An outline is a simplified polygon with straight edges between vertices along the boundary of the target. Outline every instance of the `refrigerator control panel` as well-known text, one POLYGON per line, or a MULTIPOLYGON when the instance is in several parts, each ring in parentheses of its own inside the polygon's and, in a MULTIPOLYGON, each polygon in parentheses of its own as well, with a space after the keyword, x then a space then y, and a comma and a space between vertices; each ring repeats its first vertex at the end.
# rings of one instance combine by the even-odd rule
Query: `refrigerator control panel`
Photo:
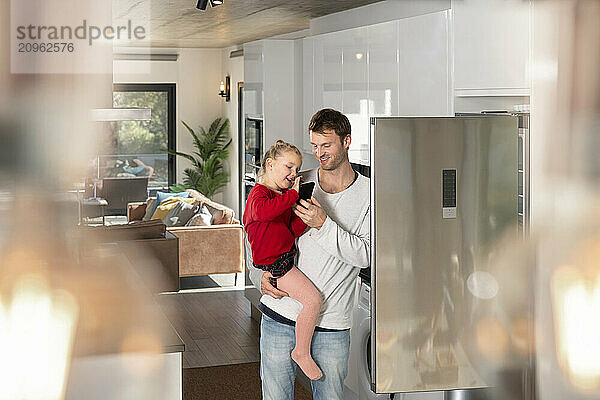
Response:
POLYGON ((442 215, 443 219, 452 219, 456 218, 456 169, 442 169, 442 215))

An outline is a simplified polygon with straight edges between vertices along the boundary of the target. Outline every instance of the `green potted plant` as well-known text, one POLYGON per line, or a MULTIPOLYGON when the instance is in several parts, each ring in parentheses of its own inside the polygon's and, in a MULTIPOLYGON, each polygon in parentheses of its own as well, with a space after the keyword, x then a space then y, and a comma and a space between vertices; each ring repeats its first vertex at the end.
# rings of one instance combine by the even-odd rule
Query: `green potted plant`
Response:
POLYGON ((224 162, 228 157, 229 153, 227 147, 231 144, 232 140, 229 135, 229 119, 217 118, 212 123, 207 132, 202 126, 198 135, 185 121, 181 121, 193 138, 195 151, 190 154, 174 151, 167 151, 171 154, 183 157, 187 159, 192 163, 192 167, 186 168, 184 172, 185 177, 182 184, 176 184, 169 187, 173 191, 183 191, 187 189, 194 189, 198 191, 209 198, 218 193, 225 187, 229 180, 229 173, 224 170, 224 162))

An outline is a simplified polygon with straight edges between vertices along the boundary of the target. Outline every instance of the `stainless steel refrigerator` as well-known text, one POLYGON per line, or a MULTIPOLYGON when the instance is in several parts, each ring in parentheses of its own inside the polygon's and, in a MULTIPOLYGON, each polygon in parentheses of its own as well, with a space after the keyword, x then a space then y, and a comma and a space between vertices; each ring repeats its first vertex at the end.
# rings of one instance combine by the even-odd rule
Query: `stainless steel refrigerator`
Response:
POLYGON ((372 369, 372 390, 377 393, 389 393, 486 388, 495 387, 495 391, 484 392, 486 398, 527 398, 531 396, 532 350, 532 279, 528 260, 519 259, 518 243, 524 232, 520 221, 519 172, 523 158, 518 115, 450 117, 379 117, 371 119, 371 233, 372 369))

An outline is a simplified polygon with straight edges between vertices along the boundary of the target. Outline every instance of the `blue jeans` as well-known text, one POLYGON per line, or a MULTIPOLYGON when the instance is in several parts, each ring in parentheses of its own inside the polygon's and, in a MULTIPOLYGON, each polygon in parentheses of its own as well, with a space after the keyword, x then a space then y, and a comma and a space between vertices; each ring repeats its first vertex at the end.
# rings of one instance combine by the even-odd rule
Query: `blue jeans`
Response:
MULTIPOLYGON (((291 358, 291 352, 295 345, 295 331, 294 327, 276 321, 263 314, 261 325, 260 347, 261 357, 260 371, 262 382, 262 392, 264 400, 294 400, 294 383, 297 369, 297 365, 291 358)), ((311 355, 324 374, 319 381, 311 381, 314 400, 343 400, 343 383, 347 375, 350 344, 350 330, 333 332, 321 332, 315 331, 311 345, 311 355)))

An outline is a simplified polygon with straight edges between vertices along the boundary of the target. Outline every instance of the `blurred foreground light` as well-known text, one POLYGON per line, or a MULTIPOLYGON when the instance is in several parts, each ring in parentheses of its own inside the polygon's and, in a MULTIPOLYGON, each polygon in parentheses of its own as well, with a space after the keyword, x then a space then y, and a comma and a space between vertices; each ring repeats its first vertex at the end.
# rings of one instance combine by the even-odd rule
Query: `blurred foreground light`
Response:
POLYGON ((60 400, 64 395, 65 384, 78 312, 78 308, 74 299, 69 293, 59 290, 51 291, 44 279, 36 275, 29 275, 20 279, 13 288, 11 304, 0 301, 0 371, 0 400, 17 400, 21 399, 34 400, 60 400))
POLYGON ((507 354, 508 344, 508 334, 500 321, 495 317, 486 317, 478 322, 476 326, 476 335, 477 347, 481 354, 487 358, 490 362, 498 363, 502 361, 507 354))
MULTIPOLYGON (((600 268, 597 268, 596 276, 591 276, 573 265, 568 265, 557 268, 554 272, 551 279, 551 286, 557 356, 559 364, 573 385, 582 390, 597 390, 600 386, 600 272, 600 268)), ((600 259, 595 261, 600 263, 600 259)))
POLYGON ((499 286, 498 282, 495 277, 491 274, 487 272, 483 271, 476 271, 471 273, 467 280, 467 286, 470 292, 476 297, 482 299, 490 299, 495 298, 499 290, 499 286))

